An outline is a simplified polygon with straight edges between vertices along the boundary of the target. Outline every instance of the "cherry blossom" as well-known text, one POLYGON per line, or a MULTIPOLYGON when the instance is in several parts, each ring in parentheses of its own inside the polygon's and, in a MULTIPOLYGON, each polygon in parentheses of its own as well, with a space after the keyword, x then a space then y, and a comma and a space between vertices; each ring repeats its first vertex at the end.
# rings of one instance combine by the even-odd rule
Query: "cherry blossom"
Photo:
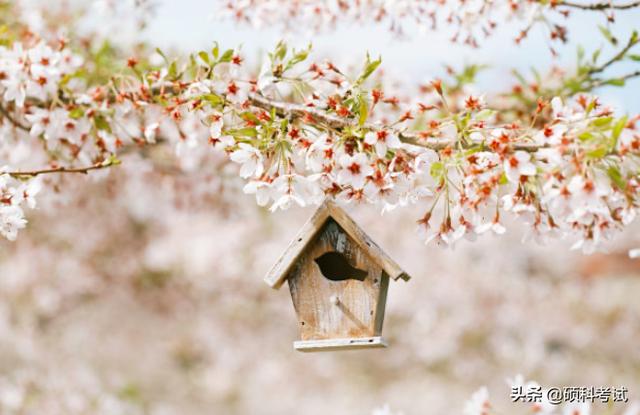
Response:
MULTIPOLYGON (((45 2, 3 1, 0 59, 0 227, 4 245, 0 271, 0 336, 7 366, 0 375, 0 414, 168 414, 189 412, 290 413, 310 405, 318 412, 336 412, 329 399, 305 399, 305 389, 327 378, 327 360, 305 360, 304 382, 297 381, 301 366, 282 343, 292 326, 264 324, 271 312, 290 318, 290 311, 255 282, 286 243, 280 230, 302 222, 325 197, 357 210, 358 222, 410 270, 426 270, 430 278, 413 278, 412 289, 396 289, 390 312, 399 343, 385 351, 390 359, 347 358, 353 378, 390 370, 387 362, 411 362, 439 370, 405 370, 401 381, 384 376, 349 395, 352 377, 335 377, 323 396, 341 395, 341 412, 366 413, 389 398, 394 403, 375 410, 379 413, 534 413, 552 415, 589 411, 586 406, 510 403, 504 387, 491 396, 481 388, 467 404, 453 398, 514 369, 535 372, 547 387, 583 372, 630 383, 636 379, 618 355, 637 360, 637 347, 627 340, 637 332, 633 274, 637 263, 625 259, 628 247, 638 246, 634 235, 640 195, 638 116, 607 105, 598 89, 630 80, 637 53, 633 37, 605 45, 595 61, 589 44, 582 61, 519 79, 502 77, 490 94, 468 77, 469 67, 448 68, 416 83, 408 79, 390 56, 372 60, 362 47, 345 62, 331 51, 316 53, 280 42, 267 54, 246 56, 242 50, 213 42, 201 50, 156 51, 154 36, 131 47, 116 40, 124 21, 108 14, 135 2, 144 8, 149 1, 45 2), (297 401, 267 400, 286 378, 297 401), (613 256, 548 255, 570 245, 583 252, 610 251, 613 256), (427 385, 435 391, 427 397, 412 393, 408 404, 397 391, 413 391, 406 384, 427 385), (455 252, 435 250, 401 233, 414 228, 425 242, 455 248, 455 252), (93 348, 100 333, 111 330, 109 342, 93 348), (580 352, 587 343, 598 356, 597 362, 580 352), (144 360, 127 351, 145 349, 144 360), (101 13, 84 22, 83 13, 101 13), (543 364, 552 355, 555 365, 543 364)), ((246 12, 233 18, 276 26, 285 17, 292 29, 329 29, 343 21, 394 24, 394 31, 431 30, 428 13, 433 12, 436 26, 461 42, 477 46, 509 17, 516 28, 546 28, 560 41, 567 4, 531 2, 273 2, 269 15, 257 0, 241 0, 226 9, 246 12)), ((638 404, 615 404, 612 414, 638 415, 638 404)), ((508 384, 535 384, 519 375, 508 384)), ((602 28, 618 29, 618 20, 602 28)))
POLYGON ((365 154, 361 153, 358 153, 351 156, 347 154, 342 155, 339 162, 341 168, 337 177, 339 183, 345 185, 349 185, 356 189, 362 189, 368 176, 370 176, 374 171, 370 164, 369 160, 365 154))
POLYGON ((388 149, 396 149, 401 147, 401 142, 395 134, 382 130, 375 132, 369 132, 365 135, 364 142, 375 147, 377 156, 383 159, 386 155, 388 149))
POLYGON ((239 149, 233 152, 230 156, 231 160, 242 165, 240 172, 240 177, 246 178, 260 176, 264 170, 262 156, 260 152, 255 148, 245 143, 239 143, 239 149))
MULTIPOLYGON (((65 172, 83 173, 120 165, 119 154, 129 154, 146 146, 172 147, 180 168, 191 172, 213 150, 239 166, 238 175, 248 181, 243 190, 272 210, 317 204, 327 197, 346 203, 358 202, 378 205, 383 212, 414 204, 425 209, 419 224, 424 240, 452 246, 463 239, 474 240, 479 234, 505 234, 508 216, 515 216, 530 229, 529 237, 541 242, 552 236, 573 237, 573 247, 588 253, 600 248, 636 217, 639 186, 633 163, 640 149, 635 116, 618 116, 594 96, 560 90, 557 97, 531 96, 532 106, 461 89, 449 93, 442 80, 433 80, 426 86, 409 88, 410 93, 396 91, 377 69, 383 61, 367 56, 360 72, 340 68, 330 61, 314 62, 311 48, 291 49, 280 41, 255 73, 245 66, 241 49, 224 49, 216 42, 211 50, 197 52, 188 60, 173 59, 156 50, 157 64, 142 56, 123 59, 124 70, 99 81, 87 76, 94 69, 91 62, 71 49, 72 41, 56 36, 34 36, 2 46, 0 61, 5 126, 15 138, 28 131, 31 145, 38 145, 44 166, 39 169, 7 169, 13 179, 28 179, 38 175, 65 172)), ((612 59, 578 70, 579 82, 600 83, 599 74, 622 58, 639 42, 636 34, 612 59)), ((545 5, 526 2, 507 12, 521 19, 530 8, 538 18, 549 11, 545 5)), ((489 12, 483 8, 465 4, 462 9, 489 12)))
POLYGON ((533 176, 536 172, 536 167, 531 161, 531 154, 522 151, 518 151, 505 160, 504 165, 505 173, 510 182, 517 183, 520 181, 522 176, 533 176))
POLYGON ((483 387, 474 393, 469 401, 465 404, 464 411, 464 415, 488 415, 490 408, 489 398, 489 394, 487 388, 483 387))
POLYGON ((369 22, 382 23, 393 33, 401 37, 409 32, 427 33, 435 30, 446 31, 452 42, 458 42, 478 48, 485 37, 493 34, 501 21, 514 20, 521 22, 521 29, 514 38, 519 44, 538 23, 546 30, 549 38, 556 41, 565 42, 569 34, 564 20, 572 9, 595 10, 609 10, 607 15, 609 19, 614 19, 613 10, 625 7, 607 2, 594 2, 596 7, 591 8, 589 4, 571 3, 549 3, 527 0, 514 0, 502 2, 495 2, 484 0, 473 1, 453 0, 407 0, 392 2, 384 0, 370 0, 366 2, 325 2, 273 0, 254 0, 237 2, 226 1, 215 17, 222 19, 232 19, 244 23, 248 23, 259 29, 265 27, 276 25, 292 32, 322 32, 335 27, 338 23, 349 22, 365 23, 369 22))

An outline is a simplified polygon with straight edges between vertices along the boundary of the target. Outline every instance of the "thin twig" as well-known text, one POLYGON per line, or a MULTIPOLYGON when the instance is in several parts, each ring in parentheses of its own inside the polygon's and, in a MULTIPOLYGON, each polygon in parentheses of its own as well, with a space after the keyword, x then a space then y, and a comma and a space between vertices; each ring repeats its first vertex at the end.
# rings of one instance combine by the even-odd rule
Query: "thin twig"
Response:
POLYGON ((591 68, 587 73, 587 75, 591 75, 602 72, 614 63, 619 61, 624 58, 628 51, 638 43, 638 39, 633 36, 629 40, 623 49, 620 50, 617 54, 612 57, 607 61, 601 65, 596 67, 591 68))
POLYGON ((563 6, 575 8, 585 10, 594 10, 598 11, 605 10, 624 10, 633 8, 640 7, 640 1, 633 1, 628 3, 615 5, 611 2, 604 2, 588 4, 583 4, 577 3, 570 1, 565 1, 559 0, 555 5, 559 6, 563 6))
POLYGON ((30 129, 26 126, 19 122, 16 118, 12 116, 8 110, 2 105, 0 103, 0 113, 3 117, 7 119, 16 127, 25 131, 30 131, 30 129))
POLYGON ((592 85, 591 83, 591 87, 595 88, 606 85, 610 82, 613 81, 625 81, 633 78, 640 77, 640 70, 622 76, 610 79, 594 79, 592 85))
POLYGON ((118 165, 121 163, 117 160, 108 160, 108 161, 95 165, 83 167, 63 167, 65 166, 43 169, 39 170, 6 172, 4 173, 16 178, 35 177, 40 175, 57 173, 64 174, 87 174, 91 171, 103 169, 118 165))

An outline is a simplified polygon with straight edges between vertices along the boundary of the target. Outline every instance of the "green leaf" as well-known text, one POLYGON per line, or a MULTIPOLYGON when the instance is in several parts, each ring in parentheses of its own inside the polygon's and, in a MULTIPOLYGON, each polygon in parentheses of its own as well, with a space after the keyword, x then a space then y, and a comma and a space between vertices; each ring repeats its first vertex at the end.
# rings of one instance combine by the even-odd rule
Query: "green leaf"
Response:
POLYGON ((163 51, 159 48, 156 48, 155 51, 157 53, 162 57, 165 62, 165 64, 168 64, 169 62, 168 58, 166 56, 163 51))
POLYGON ((431 176, 435 179, 439 179, 444 173, 444 164, 441 162, 435 162, 431 165, 430 172, 431 176))
POLYGON ((627 184, 618 168, 614 166, 612 166, 608 168, 607 173, 609 177, 618 189, 622 190, 623 191, 627 188, 627 184))
POLYGON ((525 78, 519 71, 514 69, 513 71, 512 69, 512 73, 518 80, 522 85, 526 85, 527 83, 526 79, 525 78))
POLYGON ((170 65, 168 69, 168 74, 170 78, 175 79, 177 76, 177 62, 175 61, 173 61, 170 65))
POLYGON ((111 127, 109 123, 104 116, 100 115, 98 115, 94 117, 94 121, 95 125, 98 130, 106 131, 110 133, 112 132, 111 127))
POLYGON ((255 114, 249 111, 247 111, 239 114, 239 115, 242 119, 246 121, 250 121, 256 124, 260 124, 260 121, 255 114))
POLYGON ((629 53, 628 58, 634 61, 640 61, 640 55, 634 54, 630 54, 629 53))
POLYGON ((233 49, 229 49, 225 51, 221 57, 220 56, 219 62, 230 62, 233 56, 234 52, 234 50, 233 49))
POLYGON ((218 106, 223 104, 224 103, 224 99, 218 95, 214 94, 206 94, 199 97, 201 98, 201 99, 207 102, 212 106, 218 106))
POLYGON ((311 44, 309 44, 307 48, 295 53, 295 49, 294 51, 294 55, 287 63, 284 70, 288 70, 292 68, 299 63, 307 59, 308 56, 311 50, 311 44))
POLYGON ((593 139, 594 139, 594 135, 591 133, 586 131, 577 136, 582 141, 589 141, 593 139))
POLYGON ((276 48, 271 56, 272 56, 272 60, 278 60, 282 61, 286 55, 287 51, 287 47, 285 43, 281 41, 277 44, 276 48))
POLYGON ((612 78, 614 79, 610 79, 605 82, 606 85, 619 86, 624 86, 625 84, 625 79, 621 78, 612 78))
POLYGON ((70 118, 74 119, 78 119, 83 117, 84 115, 84 109, 81 107, 77 107, 72 110, 69 113, 70 118))
POLYGON ((364 125, 367 119, 368 115, 368 102, 366 98, 362 95, 361 94, 358 98, 358 109, 359 117, 358 122, 360 126, 364 125))
POLYGON ((608 153, 607 149, 603 147, 602 147, 589 151, 587 154, 588 157, 594 159, 600 159, 607 155, 608 153))
POLYGON ((615 147, 617 143, 618 139, 626 125, 627 125, 628 117, 624 116, 617 121, 613 127, 611 136, 613 143, 613 147, 615 147))
POLYGON ((598 27, 600 31, 607 41, 608 41, 614 46, 618 45, 618 41, 607 28, 601 25, 598 26, 598 27))
POLYGON ((605 127, 609 125, 613 121, 613 117, 603 117, 595 119, 591 123, 591 125, 597 127, 605 127))
POLYGON ((208 65, 210 64, 210 59, 208 53, 207 53, 204 51, 200 51, 198 54, 198 55, 203 62, 208 65))
POLYGON ((455 75, 459 87, 463 86, 467 84, 471 84, 474 83, 477 75, 481 70, 486 69, 489 65, 477 65, 474 64, 470 65, 466 65, 460 73, 455 75))
POLYGON ((213 57, 217 60, 219 56, 219 44, 216 42, 214 42, 214 47, 213 47, 211 52, 213 57))
POLYGON ((244 128, 232 130, 228 130, 226 133, 235 137, 255 137, 257 136, 257 132, 255 128, 254 128, 246 127, 248 128, 244 128))
POLYGON ((382 61, 380 56, 376 61, 371 61, 370 56, 367 54, 366 62, 362 72, 355 83, 358 85, 365 81, 378 67, 382 61))

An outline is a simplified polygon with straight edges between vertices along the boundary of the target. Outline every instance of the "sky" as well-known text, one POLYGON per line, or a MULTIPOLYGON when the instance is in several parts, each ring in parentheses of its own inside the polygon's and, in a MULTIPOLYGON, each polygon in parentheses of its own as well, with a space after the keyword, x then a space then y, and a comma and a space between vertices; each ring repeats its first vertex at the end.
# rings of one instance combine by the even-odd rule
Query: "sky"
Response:
MULTIPOLYGON (((474 49, 461 45, 452 44, 444 33, 414 33, 407 39, 399 39, 391 34, 384 25, 359 26, 346 24, 334 32, 313 36, 305 35, 287 36, 291 44, 301 47, 311 41, 316 52, 323 56, 364 56, 367 51, 375 56, 381 55, 383 59, 383 68, 388 72, 401 78, 420 82, 442 76, 444 64, 459 67, 466 63, 479 63, 491 65, 478 79, 480 92, 492 92, 508 88, 512 83, 510 72, 514 68, 526 73, 532 66, 543 72, 553 64, 553 59, 548 50, 546 33, 535 29, 521 46, 516 46, 513 39, 523 24, 507 23, 485 42, 481 49, 474 49)), ((158 0, 158 8, 143 37, 165 49, 176 49, 184 53, 210 48, 214 41, 218 41, 225 47, 243 46, 244 55, 248 58, 262 56, 285 36, 277 29, 257 29, 232 22, 220 22, 213 18, 220 2, 213 0, 158 0)), ((589 54, 599 47, 608 45, 596 26, 607 23, 602 13, 586 12, 575 12, 569 22, 570 41, 564 46, 555 45, 559 53, 557 62, 566 68, 571 68, 574 63, 578 44, 582 45, 589 54)), ((604 101, 622 112, 640 113, 640 100, 637 92, 640 85, 640 80, 631 80, 624 88, 606 87, 597 91, 604 101)), ((612 31, 623 42, 635 28, 640 28, 640 11, 618 13, 612 31)), ((629 62, 620 66, 615 73, 620 74, 631 71, 633 63, 629 62)))

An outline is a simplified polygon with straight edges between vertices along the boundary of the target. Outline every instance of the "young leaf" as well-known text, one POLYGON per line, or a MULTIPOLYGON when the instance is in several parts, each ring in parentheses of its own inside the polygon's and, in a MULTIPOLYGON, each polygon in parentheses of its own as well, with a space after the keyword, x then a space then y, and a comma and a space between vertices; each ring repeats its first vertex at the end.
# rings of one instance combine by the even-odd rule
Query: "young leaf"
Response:
POLYGON ((371 61, 370 56, 367 54, 366 62, 362 72, 358 78, 356 82, 357 85, 362 84, 378 67, 382 61, 381 57, 374 61, 371 61))
POLYGON ((233 49, 229 49, 225 51, 221 57, 220 56, 219 62, 230 62, 233 56, 234 52, 234 50, 233 49))
POLYGON ((624 191, 627 185, 620 171, 617 167, 613 166, 612 166, 608 168, 607 173, 609 177, 617 188, 624 191))
POLYGON ((364 125, 367 119, 368 115, 368 103, 366 98, 362 95, 361 94, 358 98, 358 109, 359 117, 358 121, 360 126, 364 125))
POLYGON ((198 55, 203 62, 208 65, 210 64, 210 62, 209 55, 204 51, 200 51, 198 54, 198 55))
POLYGON ((618 40, 612 34, 609 29, 601 25, 598 26, 598 27, 600 31, 605 38, 607 40, 614 46, 618 45, 618 40))
POLYGON ((613 147, 615 147, 617 143, 617 141, 623 130, 627 124, 628 118, 627 116, 624 116, 618 120, 615 124, 612 130, 612 135, 613 147))
POLYGON ((214 47, 213 47, 211 52, 213 57, 217 60, 219 56, 219 46, 217 42, 214 42, 214 47))
POLYGON ((625 79, 621 78, 613 78, 608 80, 604 83, 607 85, 618 86, 620 87, 625 85, 625 79))

